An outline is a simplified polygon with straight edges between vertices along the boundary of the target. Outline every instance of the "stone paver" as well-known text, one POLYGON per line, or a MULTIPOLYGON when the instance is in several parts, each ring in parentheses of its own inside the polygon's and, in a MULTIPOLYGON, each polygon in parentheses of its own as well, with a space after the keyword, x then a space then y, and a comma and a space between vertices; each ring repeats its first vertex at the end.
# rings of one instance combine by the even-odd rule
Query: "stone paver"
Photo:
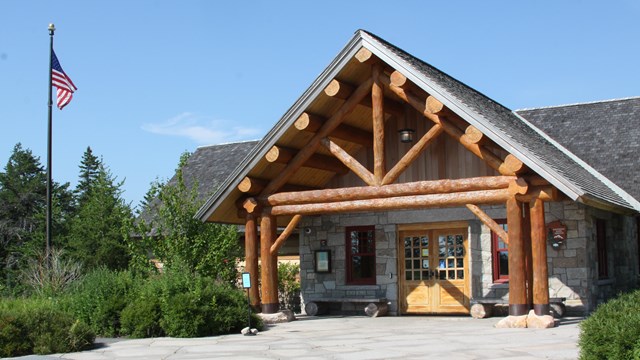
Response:
POLYGON ((41 359, 105 360, 118 359, 169 359, 173 360, 202 359, 334 359, 414 359, 435 358, 480 360, 485 359, 518 359, 522 360, 545 359, 576 359, 578 355, 577 343, 579 332, 577 319, 566 319, 557 327, 549 329, 500 329, 493 327, 501 318, 475 319, 468 317, 430 317, 406 316, 377 318, 359 317, 303 317, 293 322, 274 325, 255 336, 229 335, 205 338, 187 339, 163 338, 119 341, 91 351, 67 354, 57 354, 44 357, 30 357, 41 359))

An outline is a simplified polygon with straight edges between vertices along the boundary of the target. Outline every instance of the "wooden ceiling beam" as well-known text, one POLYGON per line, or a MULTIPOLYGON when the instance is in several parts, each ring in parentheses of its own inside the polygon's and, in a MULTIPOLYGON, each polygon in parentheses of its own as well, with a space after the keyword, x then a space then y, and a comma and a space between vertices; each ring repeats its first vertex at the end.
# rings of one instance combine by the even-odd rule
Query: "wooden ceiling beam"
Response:
MULTIPOLYGON (((332 172, 340 174, 345 174, 349 172, 349 169, 340 161, 333 157, 317 154, 313 154, 304 164, 303 166, 332 172)), ((295 155, 299 150, 279 146, 275 145, 269 150, 265 156, 265 158, 268 162, 273 163, 287 164, 295 155)))
POLYGON ((485 204, 504 204, 511 196, 507 189, 499 189, 495 190, 489 190, 436 194, 394 197, 320 203, 291 205, 281 205, 271 207, 271 215, 291 215, 296 214, 303 215, 348 212, 392 210, 401 209, 420 209, 438 207, 463 206, 470 203, 485 204))
POLYGON ((343 103, 341 107, 328 119, 309 141, 305 147, 299 151, 296 155, 280 173, 262 190, 261 195, 272 194, 282 187, 287 181, 304 163, 310 157, 314 154, 322 139, 331 134, 342 122, 347 115, 352 112, 361 101, 365 97, 369 94, 373 79, 369 78, 359 85, 359 86, 349 99, 343 103))
POLYGON ((332 154, 359 177, 367 184, 371 186, 377 185, 375 179, 374 175, 365 167, 361 164, 347 152, 338 145, 327 138, 323 138, 321 141, 322 145, 326 147, 332 154))
MULTIPOLYGON (((343 100, 348 98, 355 88, 353 85, 334 79, 325 87, 324 91, 327 96, 343 100)), ((397 116, 404 116, 405 112, 404 105, 388 98, 384 98, 385 106, 385 113, 397 116)), ((373 109, 373 106, 371 98, 367 97, 360 102, 360 105, 373 109)))
POLYGON ((371 51, 363 47, 362 48, 358 50, 358 51, 354 57, 361 63, 369 63, 373 62, 377 60, 377 56, 376 58, 371 51))
POLYGON ((451 179, 433 180, 378 186, 367 186, 316 190, 296 192, 282 192, 263 197, 259 197, 258 201, 266 206, 289 205, 307 203, 318 203, 392 197, 461 192, 502 189, 508 190, 509 184, 517 178, 510 176, 489 176, 461 179, 451 179))
MULTIPOLYGON (((366 131, 355 127, 344 124, 340 124, 329 136, 346 141, 364 146, 365 147, 371 147, 373 144, 373 137, 372 133, 366 131)), ((311 132, 317 132, 327 120, 324 117, 317 115, 304 112, 295 122, 294 125, 297 130, 311 132)))
MULTIPOLYGON (((402 74, 398 71, 393 71, 389 77, 390 84, 405 90, 414 90, 415 92, 416 87, 402 74)), ((442 112, 445 108, 442 102, 441 102, 432 96, 428 95, 425 98, 424 108, 431 114, 438 114, 442 112)))
MULTIPOLYGON (((237 188, 241 192, 247 195, 256 195, 263 191, 266 186, 269 182, 269 180, 246 176, 240 183, 237 188)), ((293 184, 284 184, 282 187, 282 191, 308 191, 315 190, 318 188, 309 186, 293 184)))

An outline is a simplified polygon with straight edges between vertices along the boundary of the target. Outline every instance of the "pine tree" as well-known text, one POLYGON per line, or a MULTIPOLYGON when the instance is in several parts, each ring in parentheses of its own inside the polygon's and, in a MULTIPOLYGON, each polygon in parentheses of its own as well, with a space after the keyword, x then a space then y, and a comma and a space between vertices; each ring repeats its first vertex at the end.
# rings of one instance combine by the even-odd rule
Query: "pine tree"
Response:
POLYGON ((82 157, 79 167, 80 168, 79 181, 76 187, 76 195, 78 198, 78 203, 81 204, 85 201, 88 194, 92 187, 95 183, 99 175, 100 169, 103 161, 94 155, 92 149, 88 146, 82 157))
POLYGON ((25 247, 32 244, 43 221, 37 216, 45 206, 46 196, 46 175, 40 163, 39 158, 35 157, 30 150, 22 148, 22 144, 18 143, 14 147, 13 151, 5 167, 5 171, 0 173, 0 271, 5 287, 11 289, 17 285, 17 271, 25 255, 25 247))
MULTIPOLYGON (((91 269, 102 266, 112 269, 123 269, 127 267, 129 260, 125 239, 122 230, 123 225, 128 222, 132 215, 130 207, 122 198, 122 189, 123 182, 118 182, 107 168, 103 164, 99 159, 97 171, 86 177, 87 181, 81 186, 87 186, 82 189, 77 189, 77 193, 81 196, 78 201, 78 209, 69 229, 68 245, 70 254, 75 258, 83 263, 86 269, 91 269)), ((86 168, 81 167, 81 178, 89 173, 86 168)), ((88 150, 83 160, 87 158, 87 154, 92 156, 88 150)))

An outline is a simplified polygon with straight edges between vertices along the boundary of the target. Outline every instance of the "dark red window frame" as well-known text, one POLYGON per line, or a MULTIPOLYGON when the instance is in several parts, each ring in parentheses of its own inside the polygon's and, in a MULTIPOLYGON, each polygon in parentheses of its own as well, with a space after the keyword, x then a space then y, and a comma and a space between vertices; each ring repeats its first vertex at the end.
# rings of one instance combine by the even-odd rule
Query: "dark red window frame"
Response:
POLYGON ((346 268, 347 272, 346 283, 349 285, 376 285, 375 248, 375 226, 359 226, 357 227, 346 227, 345 232, 346 258, 346 268), (359 268, 355 263, 356 259, 359 259, 360 264, 359 268), (352 239, 352 232, 357 234, 356 239, 352 239), (352 240, 356 241, 355 245, 352 240))
MULTIPOLYGON (((506 247, 501 247, 500 243, 501 241, 499 237, 491 230, 492 246, 493 277, 494 283, 505 283, 509 281, 508 268, 508 245, 503 242, 506 247), (501 261, 501 254, 507 254, 507 262, 501 261)), ((500 219, 495 222, 506 230, 507 219, 500 219)))
POLYGON ((596 237, 597 245, 598 267, 598 275, 599 279, 603 279, 608 278, 608 258, 606 242, 606 221, 602 219, 596 219, 596 237))

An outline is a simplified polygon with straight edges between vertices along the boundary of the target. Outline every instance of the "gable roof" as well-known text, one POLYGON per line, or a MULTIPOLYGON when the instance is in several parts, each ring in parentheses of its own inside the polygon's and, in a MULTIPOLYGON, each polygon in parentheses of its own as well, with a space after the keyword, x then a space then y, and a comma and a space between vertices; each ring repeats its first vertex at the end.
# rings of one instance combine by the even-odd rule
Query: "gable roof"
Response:
POLYGON ((638 171, 638 157, 640 153, 640 97, 629 98, 538 108, 515 110, 518 114, 525 118, 593 167, 636 199, 640 199, 640 171, 638 171))
MULTIPOLYGON (((346 46, 259 143, 212 197, 206 202, 196 215, 201 220, 240 222, 231 205, 240 195, 236 188, 242 179, 258 166, 263 169, 262 158, 277 141, 284 137, 291 141, 288 131, 299 116, 320 101, 319 96, 332 79, 348 66, 359 49, 363 46, 391 67, 399 71, 419 87, 434 97, 467 122, 477 128, 493 141, 525 163, 528 167, 543 177, 571 199, 596 206, 630 212, 640 211, 640 203, 522 117, 470 87, 430 65, 374 35, 363 30, 358 30, 346 46)), ((328 108, 332 104, 324 103, 328 108)))

